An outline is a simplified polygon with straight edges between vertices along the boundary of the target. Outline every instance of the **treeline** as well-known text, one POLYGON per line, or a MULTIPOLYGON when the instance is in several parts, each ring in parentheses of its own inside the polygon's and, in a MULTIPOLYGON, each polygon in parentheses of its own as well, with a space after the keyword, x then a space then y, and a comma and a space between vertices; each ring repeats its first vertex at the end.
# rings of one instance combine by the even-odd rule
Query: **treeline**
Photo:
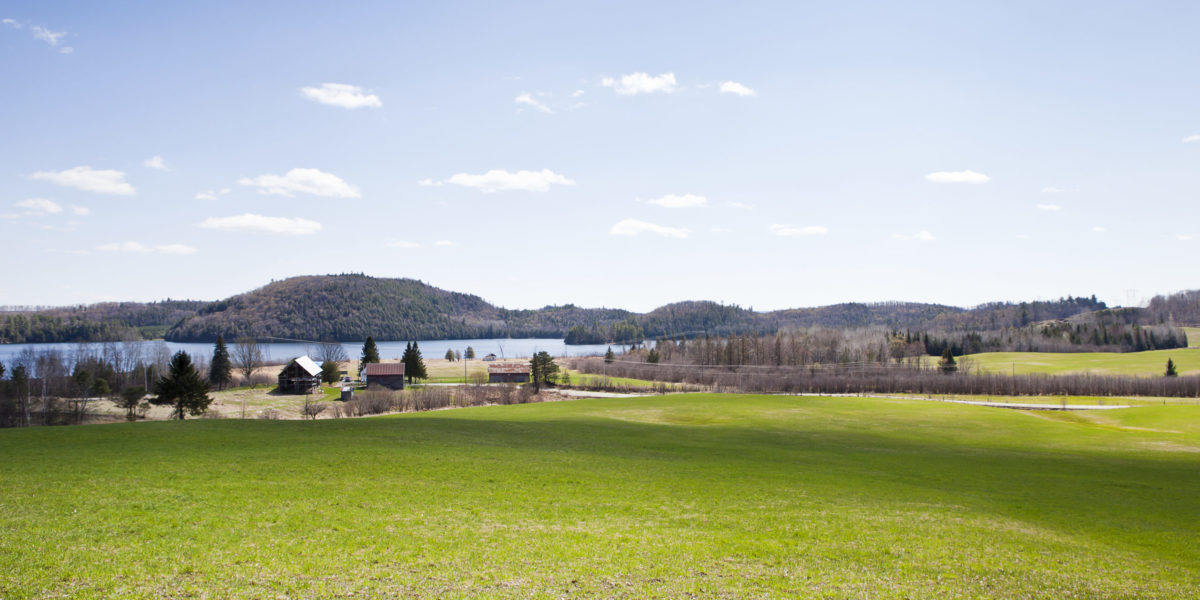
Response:
POLYGON ((587 373, 672 383, 704 386, 715 391, 733 391, 763 393, 859 394, 938 394, 1014 396, 1126 396, 1200 398, 1200 376, 1170 377, 1145 377, 1081 375, 990 375, 941 372, 934 366, 918 361, 890 364, 886 363, 797 367, 753 366, 730 367, 646 362, 646 355, 632 354, 607 362, 602 358, 573 359, 572 368, 587 373))
MULTIPOLYGON (((1090 323, 1056 321, 1019 328, 1008 328, 997 331, 969 332, 928 332, 920 334, 920 340, 927 354, 939 356, 948 348, 954 356, 986 352, 1047 352, 1062 353, 1085 352, 1137 352, 1149 350, 1184 348, 1188 346, 1187 336, 1181 328, 1165 325, 1145 326, 1116 323, 1090 323)), ((913 334, 907 332, 903 335, 909 340, 913 339, 913 334)))
POLYGON ((1161 323, 1174 323, 1188 325, 1200 325, 1200 290, 1192 290, 1164 296, 1157 296, 1151 299, 1144 311, 1148 322, 1161 323))
POLYGON ((592 344, 629 344, 640 343, 646 339, 646 333, 637 322, 631 318, 610 325, 604 326, 593 324, 589 327, 577 325, 568 329, 564 342, 569 345, 592 344))
POLYGON ((35 312, 21 311, 0 312, 0 343, 47 343, 128 341, 161 337, 171 325, 195 313, 209 303, 201 301, 183 300, 167 300, 153 303, 102 303, 90 305, 42 309, 35 312))

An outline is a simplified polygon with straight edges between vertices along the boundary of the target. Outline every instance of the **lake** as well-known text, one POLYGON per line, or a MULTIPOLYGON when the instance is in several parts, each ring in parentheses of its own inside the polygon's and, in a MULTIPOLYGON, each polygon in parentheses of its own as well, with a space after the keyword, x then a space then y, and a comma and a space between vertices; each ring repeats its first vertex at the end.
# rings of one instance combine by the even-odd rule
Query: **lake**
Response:
MULTIPOLYGON (((522 339, 421 340, 417 342, 424 358, 443 358, 448 348, 463 353, 468 346, 474 348, 478 360, 492 352, 499 358, 520 358, 532 356, 536 352, 545 351, 556 357, 603 355, 609 346, 604 344, 586 345, 566 345, 562 339, 546 338, 522 339)), ((22 351, 29 348, 39 351, 50 349, 58 349, 68 357, 72 356, 81 345, 77 343, 44 343, 40 344, 0 344, 0 363, 7 365, 22 351)), ((268 362, 282 362, 310 352, 312 347, 303 343, 261 343, 268 362)), ((163 344, 173 353, 181 349, 194 356, 211 358, 214 343, 184 343, 153 341, 134 342, 143 346, 148 354, 158 344, 163 344)), ((401 341, 376 341, 380 356, 383 360, 400 358, 407 342, 401 341)), ((362 343, 342 343, 349 359, 356 360, 362 355, 362 343)), ((104 343, 81 344, 96 351, 102 348, 104 343)), ((624 346, 613 345, 614 352, 620 352, 624 346)), ((232 349, 233 344, 229 341, 228 346, 232 349)))

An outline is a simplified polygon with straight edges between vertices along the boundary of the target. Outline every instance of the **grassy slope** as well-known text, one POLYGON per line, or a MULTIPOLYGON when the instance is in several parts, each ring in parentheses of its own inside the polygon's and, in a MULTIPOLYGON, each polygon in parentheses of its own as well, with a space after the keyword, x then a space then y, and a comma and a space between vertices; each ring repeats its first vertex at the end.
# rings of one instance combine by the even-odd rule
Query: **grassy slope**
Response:
POLYGON ((1189 597, 1200 584, 1200 407, 1150 407, 1098 414, 1033 414, 936 403, 869 399, 696 395, 478 408, 380 418, 311 422, 199 421, 0 431, 0 597, 185 597, 208 591, 212 597, 324 597, 347 594, 440 597, 783 597, 1189 597))
MULTIPOLYGON (((1054 353, 1004 352, 975 354, 966 356, 971 365, 980 367, 983 372, 1012 373, 1014 365, 1017 374, 1037 373, 1048 374, 1080 373, 1089 372, 1100 374, 1158 376, 1163 374, 1168 357, 1174 361, 1180 374, 1200 374, 1200 347, 1186 349, 1161 350, 1131 353, 1054 353)), ((1189 334, 1189 343, 1194 339, 1189 334)))

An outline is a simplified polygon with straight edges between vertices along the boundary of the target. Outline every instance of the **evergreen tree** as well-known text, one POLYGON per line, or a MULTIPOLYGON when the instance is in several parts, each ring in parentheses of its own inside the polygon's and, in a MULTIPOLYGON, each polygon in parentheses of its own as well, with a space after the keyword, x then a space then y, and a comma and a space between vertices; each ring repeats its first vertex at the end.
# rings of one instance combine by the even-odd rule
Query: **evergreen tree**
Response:
POLYGON ((446 353, 443 358, 449 362, 453 362, 455 359, 455 352, 451 349, 447 349, 446 353))
POLYGON ((646 361, 647 363, 656 364, 660 361, 660 355, 657 349, 650 349, 647 355, 646 361))
POLYGON ((1171 358, 1169 358, 1166 365, 1165 376, 1168 377, 1175 377, 1178 375, 1176 367, 1171 358))
POLYGON ((155 385, 156 396, 150 402, 157 405, 166 405, 174 407, 174 414, 182 421, 187 413, 196 416, 204 413, 212 400, 208 395, 209 388, 193 364, 188 353, 179 350, 172 356, 167 374, 158 379, 155 385))
POLYGON ((605 363, 612 363, 615 358, 615 355, 611 348, 612 347, 608 347, 606 352, 604 358, 605 363))
POLYGON ((222 335, 219 334, 215 345, 208 378, 208 382, 218 390, 222 390, 232 382, 232 365, 229 353, 222 335))
POLYGON ((364 343, 360 360, 359 376, 360 380, 367 364, 374 363, 379 363, 380 359, 377 346, 372 336, 368 336, 364 343))
POLYGON ((938 367, 941 372, 947 374, 956 372, 958 368, 952 352, 952 348, 948 347, 942 353, 941 359, 938 363, 938 367))
POLYGON ((413 341, 411 347, 406 353, 409 357, 405 364, 405 374, 411 384, 414 378, 423 379, 428 377, 425 365, 417 342, 413 341))
POLYGON ((477 358, 476 357, 475 351, 472 346, 468 346, 463 354, 464 358, 469 360, 477 358))
POLYGON ((556 382, 559 369, 550 354, 544 350, 535 354, 530 360, 531 372, 531 381, 538 392, 543 385, 552 385, 556 382))
POLYGON ((321 365, 321 378, 324 383, 333 384, 338 382, 341 376, 339 363, 331 360, 326 360, 321 365))

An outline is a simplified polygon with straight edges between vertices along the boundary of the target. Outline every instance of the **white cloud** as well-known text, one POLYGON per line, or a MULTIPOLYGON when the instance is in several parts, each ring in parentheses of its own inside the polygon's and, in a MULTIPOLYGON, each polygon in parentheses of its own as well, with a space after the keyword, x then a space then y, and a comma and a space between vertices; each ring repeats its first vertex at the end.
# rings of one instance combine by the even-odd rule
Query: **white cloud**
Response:
POLYGON ((1194 239, 1192 235, 1186 234, 1177 234, 1176 236, 1177 240, 1182 241, 1190 241, 1194 239))
POLYGON ((66 32, 56 32, 38 25, 32 25, 30 30, 34 38, 47 43, 53 47, 57 47, 62 37, 66 36, 66 32))
POLYGON ((987 175, 968 170, 949 172, 945 171, 930 173, 925 178, 929 181, 937 183, 963 183, 980 184, 991 180, 987 175))
POLYGON ((113 195, 133 195, 137 192, 134 187, 125 181, 125 172, 113 170, 101 170, 93 169, 89 166, 78 166, 73 168, 58 172, 44 171, 39 171, 29 175, 31 179, 48 181, 58 185, 97 193, 113 195))
POLYGON ((197 252, 196 248, 182 244, 167 244, 155 246, 155 249, 161 253, 172 254, 191 255, 197 252))
POLYGON ((219 196, 227 195, 232 191, 228 188, 223 188, 219 190, 209 190, 200 192, 195 195, 195 199, 200 200, 217 200, 219 196))
POLYGON ((267 233, 294 235, 306 235, 315 233, 322 230, 322 224, 304 218, 272 217, 247 213, 241 215, 226 217, 215 217, 207 219, 199 224, 201 228, 240 232, 267 233))
POLYGON ((126 242, 118 242, 103 244, 96 247, 97 250, 113 252, 123 252, 146 253, 152 250, 148 247, 136 242, 128 241, 126 242))
POLYGON ((253 178, 242 178, 238 180, 239 184, 258 187, 261 194, 291 197, 296 193, 302 193, 325 197, 352 198, 360 198, 360 193, 357 187, 349 184, 335 175, 311 168, 295 168, 282 175, 266 174, 253 178))
POLYGON ((530 106, 537 110, 548 114, 552 114, 552 110, 548 106, 537 100, 527 93, 522 93, 513 100, 518 104, 522 104, 530 106))
POLYGON ((42 216, 50 214, 57 214, 63 211, 62 207, 55 202, 47 199, 39 198, 32 198, 15 203, 15 206, 26 209, 25 214, 31 216, 42 216))
POLYGON ((708 203, 706 197, 690 194, 679 195, 671 194, 665 196, 648 200, 646 202, 653 205, 669 208, 682 208, 703 207, 708 203))
POLYGON ((570 96, 572 98, 578 98, 584 95, 585 95, 585 91, 581 89, 578 89, 573 92, 570 96))
POLYGON ((742 84, 731 81, 726 81, 721 83, 719 89, 720 93, 729 93, 744 97, 753 96, 757 95, 756 91, 742 84))
POLYGON ((728 233, 732 230, 728 228, 717 227, 713 227, 709 230, 715 234, 721 234, 728 233))
POLYGON ((1058 187, 1048 186, 1050 187, 1044 187, 1040 192, 1048 194, 1054 194, 1061 193, 1065 191, 1058 187))
POLYGON ((1103 233, 1107 231, 1105 227, 1101 226, 1095 226, 1091 228, 1091 231, 1098 233, 1103 233))
POLYGON ((96 246, 97 250, 109 252, 142 253, 147 253, 156 252, 166 254, 173 254, 188 255, 197 253, 197 249, 193 247, 181 244, 169 244, 159 245, 151 247, 135 241, 127 241, 109 243, 96 246))
POLYGON ((1056 204, 1037 204, 1037 209, 1044 211, 1059 211, 1063 208, 1056 204))
POLYGON ((688 229, 667 227, 634 219, 625 219, 613 225, 609 232, 611 235, 634 236, 643 233, 651 233, 666 237, 677 238, 687 238, 689 233, 688 229))
POLYGON ((435 246, 444 247, 449 247, 458 245, 455 242, 447 240, 439 240, 435 242, 435 246))
POLYGON ((798 227, 790 225, 776 224, 772 224, 769 228, 770 232, 778 236, 798 236, 823 235, 828 233, 828 228, 821 226, 808 226, 798 227))
POLYGON ((414 248, 419 248, 420 244, 415 242, 405 241, 393 241, 385 244, 386 247, 405 248, 409 249, 414 248))
MULTIPOLYGON (((531 171, 523 170, 515 172, 509 172, 505 170, 494 169, 482 174, 472 174, 462 173, 456 174, 447 179, 444 183, 476 188, 486 193, 515 190, 543 192, 548 191, 551 184, 568 185, 575 185, 575 181, 546 169, 539 171, 531 171)), ((435 185, 431 182, 421 185, 435 185)))
POLYGON ((1200 134, 1193 134, 1195 135, 1190 135, 1183 138, 1181 142, 1186 143, 1200 142, 1200 134))
POLYGON ((13 19, 9 18, 5 18, 1 20, 0 19, 0 23, 18 29, 22 28, 22 25, 13 19))
POLYGON ((738 202, 729 202, 728 206, 744 210, 753 210, 754 208, 753 206, 742 202, 738 202))
POLYGON ((417 184, 421 186, 427 186, 436 187, 440 186, 444 184, 444 182, 436 181, 430 178, 425 178, 418 181, 417 184))
POLYGON ((912 235, 906 235, 895 233, 892 235, 892 239, 904 241, 913 241, 930 242, 936 240, 933 234, 927 230, 922 230, 912 235))
POLYGON ((362 107, 381 107, 382 103, 379 97, 373 94, 364 94, 362 88, 354 85, 334 83, 322 83, 321 87, 301 87, 301 94, 307 98, 323 104, 350 109, 354 109, 362 107))
POLYGON ((72 205, 71 208, 72 214, 76 216, 88 216, 90 213, 90 209, 84 206, 72 205))
POLYGON ((170 170, 167 166, 164 159, 160 156, 156 155, 143 161, 143 166, 148 168, 166 171, 170 170))
POLYGON ((666 73, 655 76, 651 76, 643 72, 622 75, 619 80, 608 77, 602 79, 602 86, 613 88, 618 95, 633 95, 641 93, 670 93, 676 91, 677 82, 674 73, 666 73))

